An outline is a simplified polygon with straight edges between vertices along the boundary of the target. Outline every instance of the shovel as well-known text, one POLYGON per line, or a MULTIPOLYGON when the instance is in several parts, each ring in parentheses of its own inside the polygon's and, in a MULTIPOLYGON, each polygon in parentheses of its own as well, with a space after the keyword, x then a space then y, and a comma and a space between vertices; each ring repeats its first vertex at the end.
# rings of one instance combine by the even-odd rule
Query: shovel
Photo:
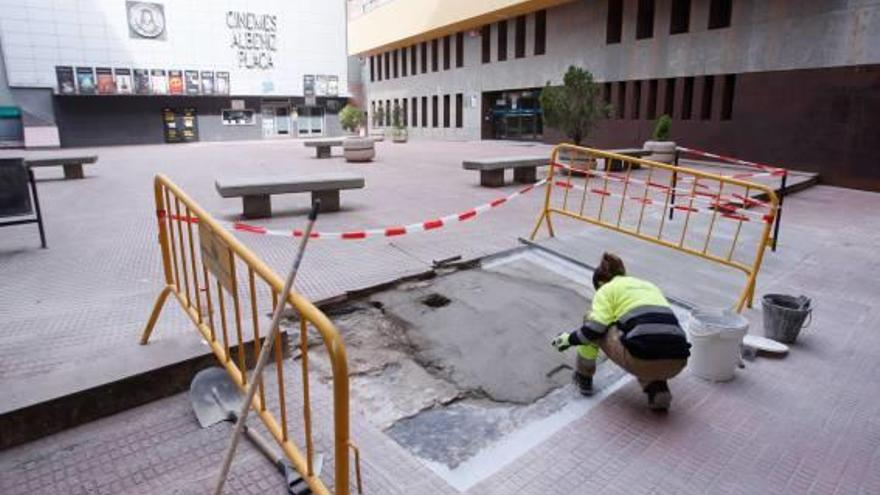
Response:
MULTIPOLYGON (((221 422, 235 423, 237 419, 237 412, 244 398, 241 392, 223 368, 212 367, 201 371, 195 376, 191 383, 189 394, 194 412, 201 427, 206 428, 221 422)), ((303 495, 311 493, 310 488, 288 460, 281 455, 267 440, 247 426, 243 425, 245 435, 275 466, 285 479, 288 495, 303 495)), ((314 471, 319 476, 323 463, 323 455, 317 455, 314 471)))

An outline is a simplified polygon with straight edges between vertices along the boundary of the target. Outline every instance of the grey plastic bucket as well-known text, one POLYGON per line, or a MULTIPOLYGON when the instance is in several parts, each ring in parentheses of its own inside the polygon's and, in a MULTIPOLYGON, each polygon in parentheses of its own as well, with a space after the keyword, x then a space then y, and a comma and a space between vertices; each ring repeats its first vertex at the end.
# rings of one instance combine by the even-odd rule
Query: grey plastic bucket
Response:
POLYGON ((764 335, 768 338, 785 343, 794 343, 802 329, 809 325, 806 318, 811 317, 812 311, 811 300, 804 296, 797 297, 779 294, 765 294, 762 299, 764 335))

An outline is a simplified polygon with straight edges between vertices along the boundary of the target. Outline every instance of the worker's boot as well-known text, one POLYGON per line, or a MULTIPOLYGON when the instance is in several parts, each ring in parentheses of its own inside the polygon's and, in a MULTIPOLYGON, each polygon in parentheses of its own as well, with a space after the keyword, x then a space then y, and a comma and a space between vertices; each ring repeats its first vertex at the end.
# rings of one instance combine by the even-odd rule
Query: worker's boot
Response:
POLYGON ((651 410, 661 412, 669 411, 668 410, 671 404, 672 397, 667 382, 665 380, 650 382, 644 389, 648 399, 648 405, 651 410))
POLYGON ((577 387, 580 393, 585 396, 592 396, 594 392, 592 382, 592 376, 583 374, 575 371, 573 375, 573 380, 577 387))

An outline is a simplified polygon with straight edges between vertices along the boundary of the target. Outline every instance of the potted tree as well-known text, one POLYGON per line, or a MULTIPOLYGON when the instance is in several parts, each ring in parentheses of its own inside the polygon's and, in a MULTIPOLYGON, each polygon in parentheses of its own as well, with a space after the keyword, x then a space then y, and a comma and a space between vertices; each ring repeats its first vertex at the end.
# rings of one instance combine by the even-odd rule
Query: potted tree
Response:
POLYGON ((397 105, 394 105, 392 112, 392 141, 395 143, 403 143, 407 142, 408 133, 406 128, 402 122, 401 108, 397 105))
POLYGON ((374 139, 367 137, 361 137, 359 131, 362 127, 365 121, 364 112, 355 106, 348 104, 341 110, 339 115, 340 123, 343 129, 353 134, 345 138, 343 142, 344 158, 349 162, 360 162, 371 161, 375 156, 374 139))
MULTIPOLYGON (((601 98, 599 85, 595 83, 592 75, 588 70, 570 65, 564 76, 562 86, 551 86, 550 82, 543 88, 540 97, 540 103, 545 125, 559 129, 567 135, 575 145, 579 146, 590 133, 600 118, 607 117, 610 111, 610 106, 604 103, 601 98)), ((588 165, 589 159, 586 155, 565 153, 560 153, 560 159, 573 165, 583 167, 588 165)))
POLYGON ((384 141, 384 131, 382 128, 384 124, 385 120, 385 111, 380 104, 373 113, 372 118, 372 128, 370 133, 370 137, 377 141, 384 141))
POLYGON ((644 150, 652 151, 650 155, 646 159, 663 163, 673 163, 676 150, 676 143, 670 140, 671 126, 672 120, 669 115, 663 114, 656 122, 652 135, 652 139, 644 143, 644 150))

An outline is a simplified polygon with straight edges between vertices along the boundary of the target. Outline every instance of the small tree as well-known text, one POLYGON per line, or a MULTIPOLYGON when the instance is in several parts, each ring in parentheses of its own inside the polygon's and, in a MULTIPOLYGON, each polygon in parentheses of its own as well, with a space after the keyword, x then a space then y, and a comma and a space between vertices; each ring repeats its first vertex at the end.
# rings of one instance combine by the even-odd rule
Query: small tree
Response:
POLYGON ((594 82, 592 74, 588 71, 582 68, 570 66, 563 77, 563 86, 551 86, 549 81, 541 93, 540 100, 544 121, 548 126, 560 129, 578 145, 587 137, 598 120, 607 116, 611 106, 604 104, 601 98, 599 85, 594 82))
POLYGON ((384 110, 382 106, 378 106, 373 114, 373 127, 383 127, 385 119, 385 114, 384 110))
POLYGON ((672 120, 669 115, 664 114, 657 119, 652 135, 652 139, 656 141, 668 141, 670 137, 672 120))
POLYGON ((341 126, 345 130, 353 133, 358 131, 358 130, 363 124, 365 119, 363 111, 356 107, 348 103, 340 112, 339 117, 341 126))
POLYGON ((392 111, 392 124, 393 128, 399 130, 404 128, 402 121, 402 117, 401 108, 399 105, 395 104, 392 111))

